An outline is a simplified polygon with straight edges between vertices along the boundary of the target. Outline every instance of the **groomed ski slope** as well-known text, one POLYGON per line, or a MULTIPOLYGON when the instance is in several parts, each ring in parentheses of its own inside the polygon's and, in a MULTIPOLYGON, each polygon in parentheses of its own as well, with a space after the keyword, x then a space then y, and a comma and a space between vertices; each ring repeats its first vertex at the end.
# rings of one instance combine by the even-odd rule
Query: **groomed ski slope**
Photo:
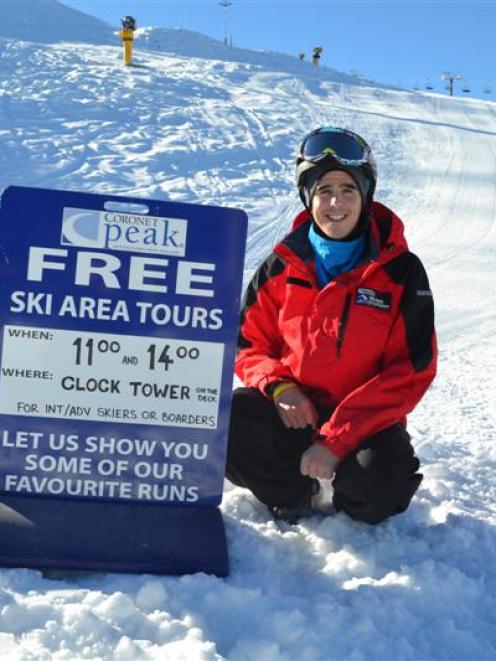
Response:
POLYGON ((222 506, 228 537, 232 575, 224 580, 204 575, 173 577, 90 575, 54 582, 31 570, 0 570, 0 659, 31 660, 115 659, 301 661, 422 660, 488 660, 496 657, 496 437, 495 388, 496 152, 496 104, 343 84, 307 69, 300 74, 245 63, 183 57, 151 51, 137 51, 137 68, 123 69, 119 47, 66 44, 47 45, 0 39, 0 189, 15 184, 129 195, 240 207, 247 211, 250 221, 245 278, 289 227, 300 206, 293 184, 292 159, 299 138, 316 125, 341 124, 365 134, 380 163, 377 198, 393 208, 405 221, 410 246, 426 263, 436 301, 440 349, 439 377, 410 419, 410 431, 423 464, 424 482, 408 513, 372 528, 341 516, 310 519, 294 527, 276 524, 248 492, 228 485, 222 506))

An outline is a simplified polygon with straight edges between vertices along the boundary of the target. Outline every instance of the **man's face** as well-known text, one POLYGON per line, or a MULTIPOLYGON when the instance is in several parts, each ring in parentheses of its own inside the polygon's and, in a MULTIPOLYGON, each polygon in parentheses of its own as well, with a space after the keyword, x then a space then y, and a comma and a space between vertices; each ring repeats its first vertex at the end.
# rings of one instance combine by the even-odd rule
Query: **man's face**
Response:
POLYGON ((312 215, 317 225, 324 234, 333 239, 344 239, 353 231, 359 220, 362 208, 362 202, 360 192, 353 178, 345 171, 338 170, 325 173, 318 183, 312 201, 312 215))

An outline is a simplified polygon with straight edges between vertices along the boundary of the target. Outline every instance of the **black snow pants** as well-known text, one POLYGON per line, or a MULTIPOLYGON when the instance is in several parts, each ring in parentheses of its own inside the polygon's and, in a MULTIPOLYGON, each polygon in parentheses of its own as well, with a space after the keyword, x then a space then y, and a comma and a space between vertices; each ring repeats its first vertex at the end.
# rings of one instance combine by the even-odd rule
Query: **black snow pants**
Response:
MULTIPOLYGON (((262 502, 269 506, 295 507, 308 496, 313 480, 301 474, 299 469, 301 454, 310 447, 313 430, 309 427, 302 429, 285 428, 272 401, 262 395, 258 390, 250 388, 239 388, 233 394, 232 408, 227 458, 226 476, 233 484, 247 488, 262 502)), ((406 510, 422 479, 422 475, 418 473, 419 462, 414 453, 408 433, 402 425, 396 424, 366 439, 338 465, 333 481, 333 505, 337 511, 343 510, 353 519, 373 524, 378 523, 392 515, 406 510)), ((322 423, 330 413, 322 411, 322 423)))

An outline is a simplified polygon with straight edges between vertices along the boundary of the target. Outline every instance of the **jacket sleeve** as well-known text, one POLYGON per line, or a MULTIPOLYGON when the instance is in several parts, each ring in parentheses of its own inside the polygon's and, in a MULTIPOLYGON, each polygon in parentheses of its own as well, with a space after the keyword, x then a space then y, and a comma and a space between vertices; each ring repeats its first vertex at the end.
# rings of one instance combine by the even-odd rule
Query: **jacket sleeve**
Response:
POLYGON ((404 278, 404 287, 397 316, 393 324, 386 348, 380 372, 345 397, 318 431, 315 441, 326 446, 339 458, 343 458, 368 437, 398 422, 405 422, 406 415, 413 410, 428 388, 436 374, 437 348, 434 326, 434 310, 433 301, 426 273, 419 259, 409 252, 411 263, 404 278))
POLYGON ((245 386, 259 388, 265 395, 269 386, 277 381, 292 380, 291 370, 280 361, 284 346, 278 324, 278 315, 280 308, 277 293, 285 266, 284 262, 273 253, 257 270, 247 289, 242 302, 238 343, 238 351, 235 363, 235 372, 245 386))

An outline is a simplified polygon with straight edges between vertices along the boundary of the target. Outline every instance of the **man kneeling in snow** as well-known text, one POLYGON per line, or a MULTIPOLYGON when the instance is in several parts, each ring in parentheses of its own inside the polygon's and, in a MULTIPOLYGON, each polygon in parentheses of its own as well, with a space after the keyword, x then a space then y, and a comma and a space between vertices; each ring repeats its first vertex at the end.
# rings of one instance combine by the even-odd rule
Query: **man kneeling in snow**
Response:
POLYGON ((234 391, 229 439, 226 475, 231 482, 249 489, 268 507, 274 517, 293 523, 313 512, 322 479, 333 479, 333 505, 354 519, 374 524, 407 508, 422 479, 406 426, 406 415, 417 405, 435 376, 437 354, 432 296, 422 262, 408 250, 401 221, 391 210, 373 200, 376 183, 376 167, 372 152, 363 138, 345 129, 327 128, 315 130, 302 140, 296 164, 296 181, 305 210, 296 217, 291 233, 277 246, 255 273, 243 299, 236 372, 246 387, 234 391))

